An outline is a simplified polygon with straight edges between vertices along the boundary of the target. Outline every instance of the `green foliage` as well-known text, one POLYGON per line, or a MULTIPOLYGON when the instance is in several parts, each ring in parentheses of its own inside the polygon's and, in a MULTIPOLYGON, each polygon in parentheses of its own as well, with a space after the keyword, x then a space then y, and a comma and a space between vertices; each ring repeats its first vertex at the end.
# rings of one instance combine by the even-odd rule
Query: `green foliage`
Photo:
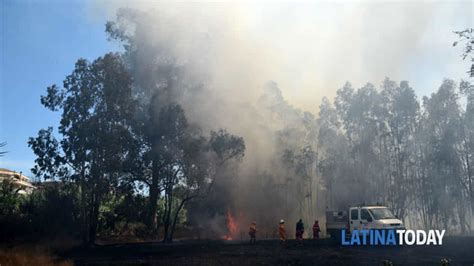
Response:
POLYGON ((31 171, 37 176, 74 182, 79 186, 81 207, 82 231, 84 242, 94 242, 98 223, 99 208, 103 198, 111 187, 117 186, 124 171, 123 165, 133 140, 130 124, 135 111, 135 104, 131 92, 131 78, 125 68, 119 55, 110 53, 90 63, 83 59, 79 59, 76 63, 74 71, 65 78, 62 89, 54 85, 47 88, 47 95, 41 97, 42 104, 51 110, 62 112, 60 125, 58 129, 60 140, 55 139, 52 128, 40 130, 37 138, 30 138, 29 143, 37 157, 35 166, 31 171))
POLYGON ((49 236, 65 234, 70 235, 77 235, 79 226, 79 207, 77 193, 77 188, 60 183, 48 183, 30 194, 18 194, 16 190, 6 182, 3 182, 0 199, 0 204, 2 211, 0 218, 0 228, 5 237, 18 237, 35 238, 43 236, 49 236))
POLYGON ((135 227, 146 219, 146 199, 143 195, 130 193, 127 193, 122 195, 118 194, 108 194, 102 203, 99 209, 98 234, 103 235, 118 235, 127 234, 131 235, 135 234, 133 227, 135 227))
POLYGON ((17 214, 19 210, 20 205, 23 199, 23 198, 18 192, 18 190, 10 180, 4 179, 0 184, 0 214, 2 218, 8 216, 17 214))
POLYGON ((42 235, 66 234, 71 235, 79 235, 80 221, 79 219, 80 215, 78 191, 77 186, 70 184, 66 184, 58 182, 52 182, 37 190, 27 197, 29 198, 22 207, 22 212, 27 216, 33 231, 42 235))
MULTIPOLYGON (((182 208, 179 212, 176 222, 177 225, 182 225, 186 224, 187 220, 187 212, 186 208, 182 208)), ((173 203, 171 207, 171 212, 175 214, 177 210, 178 211, 180 200, 180 199, 183 200, 179 197, 180 193, 181 192, 177 191, 177 195, 178 199, 175 201, 173 201, 173 203)), ((166 208, 166 203, 165 198, 161 198, 158 202, 158 213, 164 213, 166 208)))
POLYGON ((58 178, 63 179, 67 179, 69 172, 68 166, 64 164, 64 160, 60 152, 60 143, 54 138, 53 133, 53 128, 48 126, 48 129, 42 129, 38 132, 38 136, 35 138, 29 138, 28 145, 32 148, 34 153, 36 154, 35 165, 31 170, 33 174, 41 179, 45 180, 58 178))
POLYGON ((209 143, 210 148, 213 150, 223 163, 224 162, 230 159, 241 160, 244 155, 245 148, 245 144, 243 138, 229 134, 225 129, 221 129, 217 131, 211 131, 209 143))

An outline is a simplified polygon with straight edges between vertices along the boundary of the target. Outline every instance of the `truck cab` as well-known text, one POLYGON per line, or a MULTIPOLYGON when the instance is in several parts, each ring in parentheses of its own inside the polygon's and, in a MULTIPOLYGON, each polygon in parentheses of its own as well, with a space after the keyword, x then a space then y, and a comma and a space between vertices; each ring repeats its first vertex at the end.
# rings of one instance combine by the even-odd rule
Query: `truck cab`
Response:
POLYGON ((347 235, 354 230, 386 229, 404 229, 403 222, 394 216, 388 208, 384 206, 359 206, 355 207, 351 207, 347 210, 343 211, 336 211, 326 210, 326 233, 336 239, 341 237, 341 230, 344 229, 347 235))
POLYGON ((394 216, 390 210, 386 207, 382 206, 363 206, 359 207, 349 207, 349 231, 358 230, 383 229, 403 229, 404 227, 403 222, 394 216))

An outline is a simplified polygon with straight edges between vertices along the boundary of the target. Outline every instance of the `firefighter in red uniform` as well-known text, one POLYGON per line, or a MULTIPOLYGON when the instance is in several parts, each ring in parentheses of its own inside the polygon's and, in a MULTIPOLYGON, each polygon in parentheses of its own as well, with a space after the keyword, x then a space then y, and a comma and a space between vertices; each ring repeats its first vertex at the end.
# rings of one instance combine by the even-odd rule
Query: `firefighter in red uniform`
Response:
POLYGON ((250 242, 252 244, 256 243, 256 221, 253 221, 250 226, 249 230, 250 242))
POLYGON ((319 239, 319 232, 321 232, 318 220, 315 220, 315 222, 312 229, 313 229, 313 239, 319 239))

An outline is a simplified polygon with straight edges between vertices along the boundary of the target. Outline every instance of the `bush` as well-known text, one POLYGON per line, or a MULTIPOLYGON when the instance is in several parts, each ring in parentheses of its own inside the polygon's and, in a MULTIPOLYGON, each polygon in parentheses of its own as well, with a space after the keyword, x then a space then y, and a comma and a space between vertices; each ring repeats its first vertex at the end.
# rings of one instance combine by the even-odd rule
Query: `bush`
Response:
POLYGON ((75 235, 80 227, 76 193, 74 187, 56 186, 41 187, 29 195, 23 195, 19 194, 7 184, 3 182, 0 193, 0 235, 5 240, 13 240, 16 238, 38 238, 46 236, 53 236, 58 234, 75 235))

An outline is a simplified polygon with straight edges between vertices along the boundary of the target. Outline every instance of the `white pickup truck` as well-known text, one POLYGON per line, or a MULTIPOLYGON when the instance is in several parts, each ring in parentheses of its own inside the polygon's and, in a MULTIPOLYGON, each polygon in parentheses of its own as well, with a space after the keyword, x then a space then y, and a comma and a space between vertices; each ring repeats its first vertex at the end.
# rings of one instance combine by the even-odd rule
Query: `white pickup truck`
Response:
POLYGON ((354 230, 386 229, 403 229, 405 228, 402 221, 395 217, 387 207, 383 206, 359 206, 357 207, 350 207, 348 211, 326 211, 326 232, 333 238, 341 238, 341 229, 345 229, 347 234, 354 230))

